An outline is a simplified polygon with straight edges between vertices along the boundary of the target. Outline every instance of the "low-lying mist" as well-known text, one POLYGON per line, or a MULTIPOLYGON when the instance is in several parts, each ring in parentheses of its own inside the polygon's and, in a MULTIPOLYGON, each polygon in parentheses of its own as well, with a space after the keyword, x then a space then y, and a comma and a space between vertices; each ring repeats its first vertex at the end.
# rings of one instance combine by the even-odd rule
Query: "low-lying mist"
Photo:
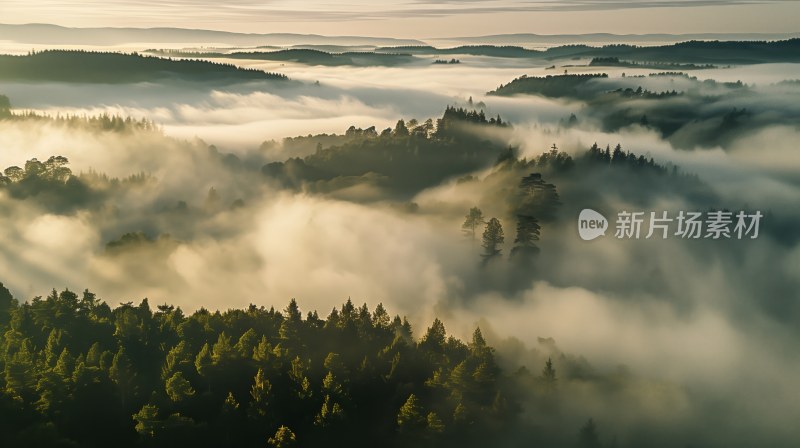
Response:
MULTIPOLYGON (((613 131, 603 129, 601 117, 581 100, 485 96, 486 92, 536 67, 486 66, 466 58, 459 67, 349 68, 260 65, 306 83, 280 91, 254 82, 227 87, 179 88, 154 83, 117 86, 3 83, 0 92, 9 96, 17 113, 28 110, 55 115, 117 114, 153 120, 161 129, 104 131, 47 119, 0 120, 0 167, 24 166, 27 160, 63 155, 84 188, 62 193, 0 189, 0 279, 21 301, 45 294, 50 288, 89 289, 111 304, 149 299, 152 304, 168 302, 188 311, 262 305, 280 308, 292 298, 323 315, 349 297, 356 303, 383 304, 422 327, 438 316, 452 333, 465 339, 479 323, 507 369, 523 365, 536 374, 551 356, 560 375, 560 407, 557 413, 526 407, 525 416, 535 423, 554 421, 572 435, 589 416, 595 418, 604 441, 616 436, 618 446, 792 446, 800 437, 793 418, 800 412, 797 344, 800 313, 800 240, 798 127, 768 117, 797 116, 798 88, 758 85, 751 96, 722 106, 748 109, 758 124, 722 145, 707 147, 688 129, 678 140, 638 123, 613 131), (343 132, 350 127, 394 128, 398 120, 438 118, 447 104, 477 107, 481 101, 487 117, 501 116, 512 128, 471 128, 473 135, 514 148, 510 159, 491 161, 479 169, 444 178, 402 200, 388 194, 378 174, 338 177, 323 188, 310 179, 291 189, 262 172, 264 165, 331 149, 291 152, 280 143, 287 136, 343 132), (765 215, 759 238, 750 240, 616 239, 612 232, 591 243, 577 237, 577 215, 584 207, 602 211, 613 222, 618 211, 761 210, 765 215), (552 220, 542 221, 538 255, 528 264, 508 259, 515 237, 515 204, 521 178, 536 171, 557 188, 561 204, 552 220), (612 165, 596 168, 581 162, 592 143, 630 151, 683 174, 656 176, 612 165), (472 206, 501 221, 506 235, 500 258, 487 263, 480 257, 482 227, 474 239, 462 231, 462 222, 472 206), (553 144, 577 162, 573 172, 524 163, 544 154, 553 144)), ((653 91, 680 88, 675 82, 644 79, 653 91)), ((740 72, 743 83, 761 81, 763 73, 752 67, 740 72)))

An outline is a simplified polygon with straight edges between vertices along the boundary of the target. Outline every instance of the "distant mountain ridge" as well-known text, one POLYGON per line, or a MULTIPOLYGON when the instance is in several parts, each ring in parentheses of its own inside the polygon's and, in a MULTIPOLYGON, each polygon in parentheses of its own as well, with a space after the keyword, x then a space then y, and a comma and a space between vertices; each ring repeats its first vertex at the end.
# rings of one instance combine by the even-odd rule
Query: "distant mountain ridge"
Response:
POLYGON ((32 44, 88 45, 115 45, 149 43, 157 44, 172 43, 201 43, 243 46, 264 46, 268 45, 285 46, 300 45, 379 46, 409 46, 432 45, 446 41, 474 45, 517 45, 521 46, 551 44, 580 43, 658 43, 694 40, 732 40, 736 41, 765 40, 783 40, 800 37, 800 33, 757 33, 625 34, 601 33, 552 35, 527 33, 503 34, 446 38, 427 38, 413 39, 359 36, 330 36, 296 33, 246 33, 210 30, 165 27, 147 28, 118 27, 74 28, 50 24, 0 24, 0 40, 32 44))
POLYGON ((676 42, 698 40, 747 41, 760 41, 783 40, 800 37, 800 32, 793 33, 702 33, 680 34, 657 33, 651 34, 624 34, 602 33, 551 35, 542 34, 523 33, 457 37, 444 39, 424 39, 428 41, 458 41, 473 44, 514 45, 554 44, 573 43, 606 43, 610 42, 627 43, 660 43, 672 41, 676 42))
POLYGON ((776 62, 800 62, 800 37, 777 41, 686 41, 668 45, 650 46, 639 46, 624 44, 616 44, 600 46, 574 45, 555 46, 543 51, 528 49, 518 46, 470 45, 448 48, 438 48, 430 46, 421 46, 383 47, 375 50, 379 52, 398 52, 416 55, 453 55, 462 54, 508 58, 526 58, 550 60, 568 58, 609 58, 626 59, 639 62, 691 63, 696 64, 750 64, 776 62))
POLYGON ((346 36, 325 36, 313 34, 273 33, 240 33, 197 29, 165 28, 71 28, 47 24, 0 24, 0 39, 20 43, 74 45, 119 45, 137 43, 209 43, 248 46, 273 45, 360 45, 383 46, 421 45, 425 42, 412 39, 400 39, 376 37, 346 36))

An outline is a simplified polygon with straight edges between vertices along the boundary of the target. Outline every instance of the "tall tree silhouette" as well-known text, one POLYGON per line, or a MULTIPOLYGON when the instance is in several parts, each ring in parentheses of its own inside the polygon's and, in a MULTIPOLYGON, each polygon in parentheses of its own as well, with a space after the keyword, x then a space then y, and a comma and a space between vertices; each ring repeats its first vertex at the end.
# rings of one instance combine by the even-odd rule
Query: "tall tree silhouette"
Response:
POLYGON ((486 262, 500 255, 502 250, 501 246, 505 240, 502 226, 499 220, 493 217, 488 222, 482 237, 482 246, 484 249, 482 256, 486 262))

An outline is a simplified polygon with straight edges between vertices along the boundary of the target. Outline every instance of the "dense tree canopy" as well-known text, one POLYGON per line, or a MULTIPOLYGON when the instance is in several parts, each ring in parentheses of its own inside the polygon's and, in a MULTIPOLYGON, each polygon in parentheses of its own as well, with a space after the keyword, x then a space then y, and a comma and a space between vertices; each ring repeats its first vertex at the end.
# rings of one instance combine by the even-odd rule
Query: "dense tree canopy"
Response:
POLYGON ((264 447, 313 446, 481 446, 513 440, 508 436, 517 423, 512 378, 504 374, 478 328, 469 345, 449 336, 438 318, 419 341, 414 340, 410 324, 398 315, 392 319, 381 304, 371 311, 364 305, 358 308, 349 300, 323 320, 313 311, 304 316, 293 299, 283 312, 256 306, 213 313, 202 308, 188 317, 178 308, 163 304, 153 310, 146 298, 140 304, 126 303, 113 309, 86 290, 81 295, 66 290, 20 304, 0 284, 0 369, 1 445, 6 446, 198 446, 264 447))
POLYGON ((157 79, 174 79, 184 81, 236 81, 259 80, 287 80, 285 75, 238 67, 230 64, 221 64, 200 60, 175 60, 151 56, 143 56, 137 53, 127 54, 107 52, 95 52, 71 50, 47 50, 19 56, 0 55, 0 79, 13 80, 112 83, 142 82, 157 79))

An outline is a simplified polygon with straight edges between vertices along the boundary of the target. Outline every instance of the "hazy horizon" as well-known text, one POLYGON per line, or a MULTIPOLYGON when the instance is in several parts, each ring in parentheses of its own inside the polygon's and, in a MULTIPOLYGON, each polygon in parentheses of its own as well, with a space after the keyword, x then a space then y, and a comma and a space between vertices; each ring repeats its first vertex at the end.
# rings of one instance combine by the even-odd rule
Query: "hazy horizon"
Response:
POLYGON ((10 24, 54 24, 67 27, 126 27, 143 28, 168 27, 251 33, 289 33, 334 35, 353 35, 429 39, 521 33, 530 33, 551 35, 601 33, 628 34, 757 33, 789 33, 798 31, 796 18, 800 13, 800 3, 778 0, 724 1, 708 0, 675 2, 644 0, 628 2, 606 1, 536 1, 410 0, 376 3, 360 0, 344 5, 322 0, 311 3, 283 1, 259 2, 239 0, 220 5, 204 0, 185 0, 165 4, 153 1, 108 1, 100 9, 92 2, 50 0, 33 4, 24 1, 10 0, 3 5, 3 22, 10 24))

